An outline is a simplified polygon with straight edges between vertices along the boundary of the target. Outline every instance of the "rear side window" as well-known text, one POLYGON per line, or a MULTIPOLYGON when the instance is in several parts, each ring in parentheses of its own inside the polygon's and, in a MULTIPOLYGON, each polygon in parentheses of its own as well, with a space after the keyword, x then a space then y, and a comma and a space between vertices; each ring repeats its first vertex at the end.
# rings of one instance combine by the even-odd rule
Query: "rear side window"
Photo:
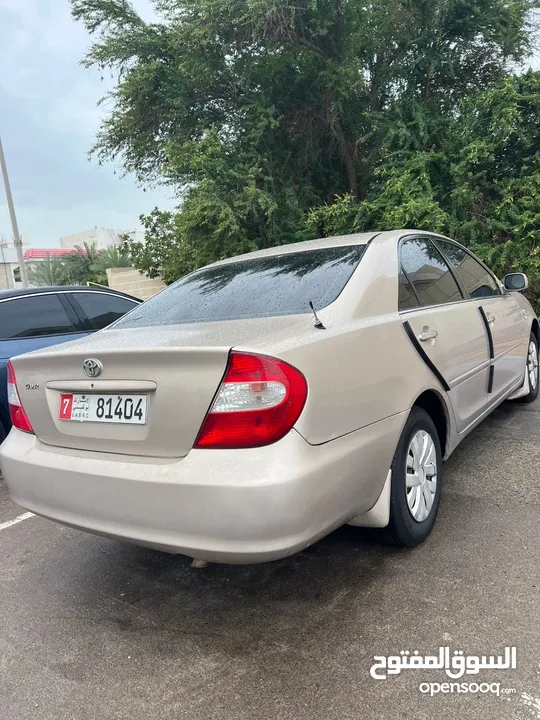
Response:
POLYGON ((399 309, 402 310, 418 307, 419 303, 418 299, 411 283, 402 266, 401 268, 399 280, 399 309))
POLYGON ((402 243, 401 252, 402 278, 400 278, 400 309, 404 310, 415 306, 410 289, 423 307, 457 301, 463 298, 461 292, 447 263, 440 252, 432 242, 425 238, 413 238, 402 243), (408 289, 408 295, 404 294, 402 286, 408 289))
POLYGON ((44 294, 35 296, 11 299, 0 303, 0 339, 4 340, 56 335, 76 332, 58 296, 54 294, 44 294))
POLYGON ((84 328, 90 331, 102 329, 111 324, 137 305, 138 304, 125 298, 115 296, 107 293, 89 292, 72 293, 69 298, 80 307, 88 319, 89 326, 84 328))
POLYGON ((448 259, 454 266, 459 279, 466 288, 472 298, 477 298, 488 297, 502 294, 493 276, 472 256, 459 246, 447 241, 437 239, 437 243, 441 248, 443 252, 448 259))
POLYGON ((328 305, 339 296, 358 264, 365 250, 363 245, 311 250, 236 262, 202 269, 183 278, 143 304, 132 313, 115 324, 115 328, 122 328, 216 321, 310 313, 310 300, 317 310, 328 305))

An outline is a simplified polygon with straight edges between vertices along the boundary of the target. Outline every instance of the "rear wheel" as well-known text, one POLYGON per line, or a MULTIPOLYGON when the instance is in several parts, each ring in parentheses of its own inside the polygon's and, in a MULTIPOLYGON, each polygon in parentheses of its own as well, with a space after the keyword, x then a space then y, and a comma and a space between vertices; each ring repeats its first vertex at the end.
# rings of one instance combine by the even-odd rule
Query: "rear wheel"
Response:
POLYGON ((437 515, 440 500, 442 476, 442 455, 438 433, 432 419, 424 409, 413 407, 404 428, 397 447, 392 466, 389 533, 391 538, 396 544, 406 547, 412 547, 423 541, 431 531, 437 515))
POLYGON ((537 398, 539 391, 539 368, 538 345, 538 341, 535 334, 531 333, 530 335, 525 373, 526 373, 524 382, 528 381, 529 389, 529 393, 526 395, 518 399, 517 401, 523 403, 533 402, 537 398))
POLYGON ((3 442, 7 434, 3 425, 1 421, 0 423, 0 444, 3 442))

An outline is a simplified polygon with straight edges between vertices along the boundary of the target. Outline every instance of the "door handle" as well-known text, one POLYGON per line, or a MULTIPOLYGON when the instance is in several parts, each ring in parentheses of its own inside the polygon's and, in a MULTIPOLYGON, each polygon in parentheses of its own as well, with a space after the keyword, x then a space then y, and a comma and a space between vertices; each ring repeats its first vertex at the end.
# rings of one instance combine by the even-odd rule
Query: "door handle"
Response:
POLYGON ((493 324, 495 322, 495 318, 490 312, 486 312, 486 317, 487 321, 489 324, 493 324))
POLYGON ((422 342, 425 342, 431 339, 435 339, 438 335, 438 333, 436 330, 432 330, 426 327, 425 327, 421 333, 417 335, 418 339, 422 342))

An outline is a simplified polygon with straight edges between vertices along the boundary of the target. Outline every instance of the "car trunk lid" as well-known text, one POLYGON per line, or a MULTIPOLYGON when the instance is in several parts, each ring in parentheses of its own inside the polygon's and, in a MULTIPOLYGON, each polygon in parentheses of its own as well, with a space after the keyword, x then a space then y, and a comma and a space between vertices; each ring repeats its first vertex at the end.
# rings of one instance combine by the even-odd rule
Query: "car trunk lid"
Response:
POLYGON ((85 450, 153 457, 183 457, 190 451, 225 372, 230 350, 234 345, 254 341, 294 324, 294 317, 260 319, 125 330, 110 329, 67 345, 18 357, 13 360, 20 398, 37 437, 47 445, 85 450), (118 398, 128 395, 137 398, 146 397, 146 423, 118 422, 114 417, 110 422, 61 419, 63 398, 72 396, 79 400, 90 395, 111 398, 116 406, 118 398), (94 377, 88 377, 83 368, 84 361, 97 360, 101 371, 94 377))

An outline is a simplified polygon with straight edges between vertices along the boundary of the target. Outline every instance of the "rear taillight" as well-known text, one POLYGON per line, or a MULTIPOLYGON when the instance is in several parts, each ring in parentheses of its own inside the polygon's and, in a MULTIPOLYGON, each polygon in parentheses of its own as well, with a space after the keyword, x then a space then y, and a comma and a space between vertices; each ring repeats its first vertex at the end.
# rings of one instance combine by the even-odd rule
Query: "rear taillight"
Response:
POLYGON ((302 373, 287 363, 271 357, 232 351, 226 372, 213 403, 205 419, 195 444, 195 448, 247 448, 268 445, 284 437, 294 425, 303 409, 307 395, 307 382, 302 373))
POLYGON ((7 368, 8 378, 8 386, 7 384, 9 409, 12 424, 20 430, 33 434, 34 432, 19 397, 17 386, 15 373, 11 362, 8 362, 7 368))

